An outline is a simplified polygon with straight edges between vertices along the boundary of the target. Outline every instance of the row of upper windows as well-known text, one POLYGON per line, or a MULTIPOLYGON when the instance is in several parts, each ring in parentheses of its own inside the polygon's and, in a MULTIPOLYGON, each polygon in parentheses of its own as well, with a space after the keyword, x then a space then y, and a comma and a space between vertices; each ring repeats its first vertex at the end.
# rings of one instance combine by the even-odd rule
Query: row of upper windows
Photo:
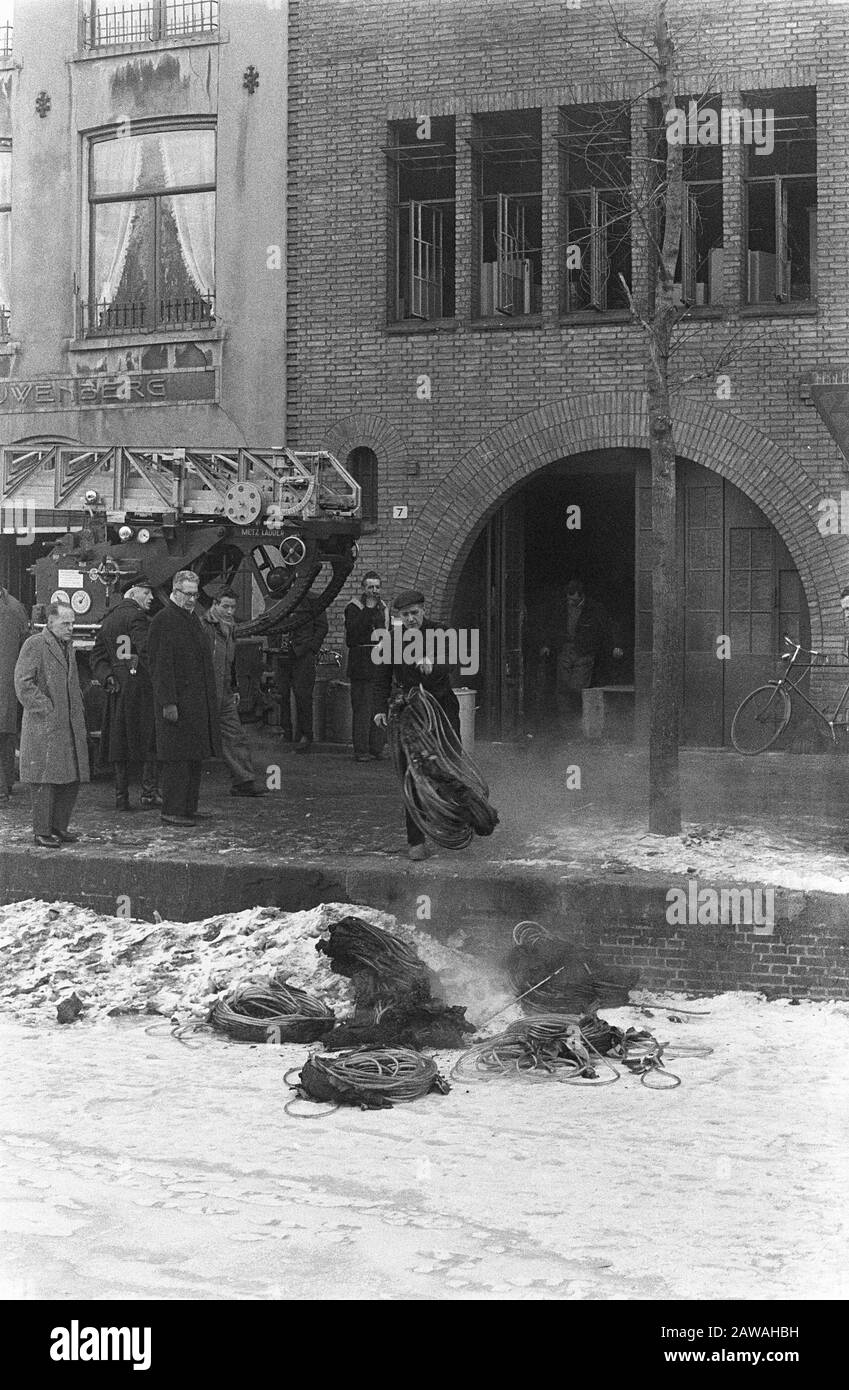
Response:
MULTIPOLYGON (((627 310, 633 290, 632 253, 639 243, 644 263, 653 264, 648 248, 662 243, 662 187, 668 144, 662 109, 650 102, 645 108, 647 145, 639 154, 631 148, 632 111, 627 104, 608 103, 562 108, 549 170, 557 169, 558 302, 564 315, 627 310)), ((740 139, 749 138, 743 166, 744 301, 754 305, 809 302, 816 298, 816 93, 813 87, 746 93, 738 110, 752 114, 751 125, 741 120, 740 139)), ((490 113, 474 117, 471 143, 472 247, 472 317, 517 319, 541 312, 543 283, 543 151, 541 110, 490 113)), ((389 322, 451 318, 455 315, 456 233, 456 142, 454 117, 422 118, 391 123, 387 148, 391 204, 389 322)), ((726 239, 720 119, 714 143, 687 143, 682 153, 686 200, 676 275, 676 297, 684 306, 720 305, 729 292, 723 271, 726 239)), ((694 100, 679 98, 679 109, 688 115, 687 140, 711 134, 710 113, 722 113, 720 96, 704 96, 694 100)))
MULTIPOLYGON (((214 321, 215 129, 209 124, 180 124, 124 132, 120 126, 87 141, 87 289, 80 298, 78 330, 82 336, 210 325, 214 321)), ((627 308, 632 287, 632 240, 635 222, 646 240, 662 241, 661 202, 651 175, 666 159, 665 126, 655 124, 642 162, 631 153, 629 108, 606 105, 564 109, 558 149, 561 311, 596 315, 627 308)), ((542 296, 542 151, 540 111, 495 113, 478 118, 473 142, 474 208, 474 315, 516 320, 540 312, 542 296)), ((750 145, 745 162, 746 292, 749 304, 803 303, 816 295, 816 114, 813 88, 757 95, 756 107, 774 111, 771 151, 750 145)), ((455 154, 453 117, 392 124, 389 131, 393 206, 389 318, 396 322, 452 317, 455 310, 455 154)), ((676 272, 677 297, 687 306, 721 304, 724 290, 724 220, 721 146, 708 144, 684 148, 687 205, 676 272)), ((0 332, 10 332, 11 144, 0 142, 0 332)))

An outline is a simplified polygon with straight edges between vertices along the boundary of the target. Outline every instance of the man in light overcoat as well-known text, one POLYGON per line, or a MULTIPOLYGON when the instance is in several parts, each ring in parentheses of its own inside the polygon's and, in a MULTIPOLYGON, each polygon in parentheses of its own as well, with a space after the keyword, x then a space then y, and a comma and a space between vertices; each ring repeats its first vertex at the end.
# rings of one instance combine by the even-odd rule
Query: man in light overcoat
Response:
POLYGON ((47 628, 25 640, 16 665, 14 679, 16 694, 23 708, 20 757, 20 780, 32 786, 33 826, 35 842, 45 848, 59 848, 80 838, 67 830, 81 782, 89 782, 89 763, 85 714, 73 645, 73 610, 67 605, 52 602, 46 609, 47 628))

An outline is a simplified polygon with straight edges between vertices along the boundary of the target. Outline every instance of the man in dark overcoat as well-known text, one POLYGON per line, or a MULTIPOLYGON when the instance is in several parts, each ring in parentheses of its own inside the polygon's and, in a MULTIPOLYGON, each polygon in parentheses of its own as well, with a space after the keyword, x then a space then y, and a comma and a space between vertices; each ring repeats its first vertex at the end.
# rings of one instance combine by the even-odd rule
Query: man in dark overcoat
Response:
POLYGON ((34 839, 41 847, 57 849, 79 838, 67 830, 81 783, 90 780, 86 722, 73 644, 74 611, 66 604, 50 603, 46 610, 46 628, 24 641, 15 669, 15 689, 23 710, 20 756, 20 779, 32 786, 34 839))
POLYGON ((291 617, 291 628, 283 635, 276 666, 276 681, 281 703, 281 733, 285 739, 291 738, 291 693, 295 698, 299 739, 294 748, 297 753, 310 753, 313 741, 313 693, 315 684, 317 657, 328 631, 327 617, 316 598, 307 593, 291 617))
MULTIPOLYGON (((374 721, 377 726, 386 728, 388 706, 391 695, 421 685, 440 706, 458 737, 460 733, 459 703, 452 687, 449 666, 430 658, 425 654, 423 660, 416 663, 404 661, 376 661, 375 700, 376 710, 374 721)), ((396 596, 393 606, 399 616, 403 630, 420 630, 424 644, 428 632, 438 630, 438 625, 432 623, 425 617, 424 594, 417 590, 407 590, 396 596)), ((405 815, 409 858, 415 861, 426 859, 430 852, 425 835, 405 807, 405 815)), ((403 779, 407 761, 402 760, 401 775, 403 779)))
POLYGON ((131 764, 142 764, 140 806, 147 809, 162 805, 158 792, 153 689, 148 664, 149 610, 153 601, 152 585, 144 575, 131 578, 121 601, 107 612, 95 639, 92 655, 92 671, 106 693, 101 733, 101 760, 114 769, 116 809, 121 812, 130 812, 129 773, 131 764))
POLYGON ((374 723, 376 667, 371 659, 375 632, 389 630, 390 622, 388 606, 380 598, 381 576, 375 571, 369 571, 363 576, 362 595, 350 601, 344 611, 345 634, 348 651, 347 673, 350 684, 350 694, 352 709, 352 736, 355 762, 365 762, 383 757, 385 738, 383 730, 374 723))
POLYGON ((211 647, 195 612, 198 590, 198 575, 185 569, 174 574, 170 599, 151 622, 148 651, 154 698, 157 756, 161 764, 162 820, 165 824, 190 827, 199 816, 198 803, 203 759, 221 756, 217 692, 211 647))
POLYGON ((0 584, 0 806, 8 804, 15 778, 15 746, 18 716, 18 702, 15 694, 14 671, 21 647, 29 629, 29 623, 26 612, 21 603, 0 584))

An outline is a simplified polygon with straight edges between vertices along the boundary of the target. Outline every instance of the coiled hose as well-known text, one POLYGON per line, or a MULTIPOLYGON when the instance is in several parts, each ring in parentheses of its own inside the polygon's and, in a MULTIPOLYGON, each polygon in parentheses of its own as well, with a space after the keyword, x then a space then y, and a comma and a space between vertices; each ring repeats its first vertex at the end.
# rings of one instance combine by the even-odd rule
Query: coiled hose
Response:
POLYGON ((254 1042, 309 1042, 320 1038, 332 1028, 335 1022, 335 1015, 321 1000, 295 987, 278 984, 267 988, 244 988, 217 1002, 211 1011, 210 1020, 214 1026, 236 1040, 254 1042))
POLYGON ((411 1102, 434 1090, 445 1095, 451 1088, 440 1075, 435 1061, 410 1049, 398 1048, 360 1049, 333 1056, 315 1053, 309 1057, 301 1070, 297 1094, 301 1098, 373 1108, 391 1108, 394 1104, 411 1102))
POLYGON ((475 835, 489 836, 498 823, 498 814, 488 802, 489 789, 476 765, 463 750, 460 740, 441 707, 426 690, 419 686, 395 696, 390 704, 388 734, 394 767, 401 779, 405 803, 410 815, 422 832, 444 848, 465 848, 475 835))

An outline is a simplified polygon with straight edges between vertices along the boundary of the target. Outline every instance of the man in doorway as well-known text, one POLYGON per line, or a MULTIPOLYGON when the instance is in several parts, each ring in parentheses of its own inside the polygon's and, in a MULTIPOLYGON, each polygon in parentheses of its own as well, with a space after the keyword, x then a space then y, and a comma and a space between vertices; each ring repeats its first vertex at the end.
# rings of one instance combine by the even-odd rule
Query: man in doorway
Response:
POLYGON ((173 826, 191 828, 200 817, 198 805, 203 759, 221 756, 217 690, 210 643, 195 613, 199 583, 197 574, 183 569, 173 576, 170 599, 150 623, 149 658, 154 695, 157 753, 162 769, 162 823, 173 826))
MULTIPOLYGON (((384 729, 387 724, 387 711, 391 695, 397 691, 406 691, 420 684, 441 707, 458 737, 460 733, 459 703, 451 685, 449 666, 431 660, 426 656, 420 663, 390 662, 376 665, 375 701, 378 709, 374 716, 374 723, 384 729)), ((417 590, 407 590, 396 596, 393 606, 404 629, 418 629, 424 634, 438 626, 426 620, 424 594, 417 590)), ((405 808, 405 815, 409 858, 414 861, 424 860, 431 853, 424 834, 405 808)), ((405 766, 401 766, 401 776, 403 781, 405 766)))
POLYGON ((81 783, 90 781, 86 721, 73 643, 74 614, 69 605, 51 602, 46 609, 46 629, 26 639, 17 661, 14 678, 17 697, 23 707, 20 759, 21 781, 32 785, 33 829, 36 845, 55 850, 80 838, 67 829, 81 783))
POLYGON ((0 807, 8 805, 15 779, 15 747, 18 717, 18 703, 15 692, 14 673, 20 650, 29 629, 29 622, 23 605, 0 584, 0 807))
POLYGON ((614 634, 610 616, 602 604, 586 595, 583 583, 579 578, 572 578, 567 586, 564 606, 549 630, 551 634, 540 649, 540 657, 547 658, 553 655, 556 661, 556 698, 558 714, 563 720, 581 716, 582 692, 603 674, 603 667, 608 658, 621 659, 623 650, 614 634))
POLYGON ((344 614, 346 643, 348 650, 347 674, 349 678, 353 721, 352 735, 355 762, 365 763, 384 756, 385 731, 374 722, 376 667, 372 661, 374 633, 381 630, 388 631, 390 622, 388 606, 381 599, 381 576, 374 571, 369 571, 363 576, 361 596, 352 600, 346 607, 344 614))
POLYGON ((290 627, 283 637, 277 664, 277 682, 281 703, 281 736, 290 741, 292 737, 291 716, 291 693, 295 698, 298 738, 294 751, 301 754, 311 753, 313 739, 313 716, 312 705, 316 674, 316 659, 329 629, 327 618, 317 599, 308 593, 294 611, 290 627))
POLYGON ((151 582, 142 573, 130 578, 120 602, 107 612, 95 640, 92 652, 92 668, 106 695, 101 728, 101 760, 113 768, 117 812, 130 812, 129 773, 131 764, 141 764, 141 807, 147 809, 161 807, 158 784, 153 690, 148 663, 149 613, 154 597, 151 582))
POLYGON ((235 667, 236 645, 234 632, 237 603, 237 596, 232 589, 224 589, 200 620, 210 642, 218 697, 221 740, 223 756, 231 775, 231 795, 237 796, 256 797, 265 794, 265 788, 256 786, 251 750, 239 716, 238 706, 240 699, 235 680, 235 667))

